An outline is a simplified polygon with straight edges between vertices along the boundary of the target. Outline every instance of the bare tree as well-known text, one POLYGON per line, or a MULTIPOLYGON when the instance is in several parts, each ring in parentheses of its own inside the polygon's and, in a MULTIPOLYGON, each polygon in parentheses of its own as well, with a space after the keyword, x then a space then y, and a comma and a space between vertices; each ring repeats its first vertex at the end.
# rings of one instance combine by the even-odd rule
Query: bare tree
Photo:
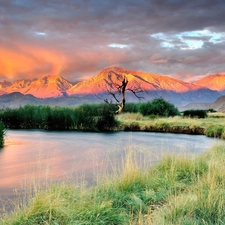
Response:
POLYGON ((107 94, 109 97, 109 99, 107 98, 104 99, 105 102, 110 105, 113 106, 117 107, 117 110, 114 111, 115 114, 120 114, 123 110, 125 106, 126 100, 126 95, 125 95, 127 91, 132 92, 138 99, 142 99, 144 97, 139 96, 139 93, 143 92, 143 90, 140 86, 138 82, 134 81, 132 81, 132 85, 128 86, 129 81, 127 77, 127 74, 120 75, 115 73, 115 72, 110 71, 108 75, 109 80, 107 82, 107 94), (113 81, 112 77, 114 74, 116 79, 114 80, 113 81))

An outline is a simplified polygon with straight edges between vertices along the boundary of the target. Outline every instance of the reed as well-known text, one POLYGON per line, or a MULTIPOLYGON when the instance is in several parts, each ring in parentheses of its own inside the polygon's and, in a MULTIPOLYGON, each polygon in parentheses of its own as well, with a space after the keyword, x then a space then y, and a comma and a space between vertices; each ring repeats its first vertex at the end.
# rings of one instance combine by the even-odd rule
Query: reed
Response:
POLYGON ((87 130, 91 131, 106 130, 111 130, 118 125, 113 114, 109 110, 108 105, 104 104, 85 104, 75 107, 58 107, 26 105, 22 107, 15 109, 11 109, 9 108, 0 110, 0 118, 4 124, 6 128, 15 129, 34 129, 57 130, 87 130))
POLYGON ((0 122, 0 147, 3 147, 4 143, 4 139, 6 134, 5 128, 2 122, 0 122))

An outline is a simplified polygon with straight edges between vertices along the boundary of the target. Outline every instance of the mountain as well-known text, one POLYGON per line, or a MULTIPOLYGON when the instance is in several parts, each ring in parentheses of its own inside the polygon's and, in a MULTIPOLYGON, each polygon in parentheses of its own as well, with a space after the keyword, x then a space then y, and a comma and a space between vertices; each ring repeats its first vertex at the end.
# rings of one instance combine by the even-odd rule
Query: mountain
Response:
POLYGON ((31 82, 30 80, 25 79, 23 80, 18 80, 11 83, 8 83, 3 89, 5 93, 21 92, 21 90, 29 86, 31 82))
MULTIPOLYGON (((196 84, 192 84, 174 79, 169 77, 150 73, 139 72, 116 67, 105 69, 95 76, 87 80, 78 83, 70 88, 67 92, 69 96, 89 96, 94 94, 98 96, 102 97, 102 93, 109 91, 113 83, 116 83, 124 74, 129 81, 127 89, 134 89, 137 87, 139 87, 145 91, 139 94, 146 101, 161 97, 170 102, 178 106, 187 104, 191 102, 199 102, 210 103, 216 100, 216 99, 222 95, 216 91, 214 91, 196 84)), ((127 92, 127 100, 134 102, 139 100, 131 93, 127 92)))
POLYGON ((5 81, 0 81, 0 90, 3 88, 7 87, 7 86, 11 85, 11 82, 7 81, 3 80, 5 81))
MULTIPOLYGON (((125 75, 129 81, 127 88, 130 89, 135 89, 137 88, 145 91, 138 94, 146 101, 161 97, 177 106, 183 106, 189 103, 211 103, 213 102, 222 95, 221 90, 225 90, 225 83, 221 80, 220 85, 215 88, 217 79, 213 76, 209 76, 207 82, 203 82, 203 79, 194 83, 190 83, 182 81, 166 76, 130 70, 117 67, 113 67, 111 68, 106 68, 91 78, 74 84, 70 82, 58 75, 52 75, 44 76, 38 79, 28 80, 20 80, 12 82, 2 81, 0 83, 0 95, 4 95, 5 99, 7 94, 17 92, 22 94, 21 98, 25 98, 26 95, 31 95, 36 98, 47 99, 46 101, 43 100, 41 104, 60 105, 70 105, 87 102, 103 102, 103 99, 110 97, 109 94, 113 85, 125 75), (210 83, 210 87, 206 86, 210 83)), ((140 101, 132 92, 126 91, 126 100, 132 102, 140 101)), ((41 101, 35 99, 34 103, 41 101)), ((0 105, 3 100, 0 99, 0 105)), ((216 77, 222 76, 224 78, 222 75, 216 77)))
POLYGON ((114 83, 125 74, 129 82, 128 84, 128 88, 133 88, 137 83, 143 90, 154 91, 164 90, 167 91, 174 91, 180 93, 188 91, 196 90, 201 88, 200 86, 181 81, 165 76, 149 73, 134 71, 116 67, 112 67, 114 68, 109 68, 105 69, 95 76, 88 80, 80 82, 72 87, 67 91, 68 95, 83 94, 87 94, 100 93, 107 89, 106 87, 110 86, 111 83, 114 83))
POLYGON ((199 85, 200 86, 209 88, 209 89, 221 92, 223 94, 225 94, 225 74, 223 73, 221 74, 217 74, 208 76, 203 78, 199 80, 194 82, 193 84, 199 85))
POLYGON ((7 93, 5 92, 5 88, 11 85, 11 82, 5 81, 0 81, 0 95, 7 93))
POLYGON ((39 98, 59 97, 65 95, 67 90, 72 87, 72 83, 71 83, 65 79, 58 75, 50 75, 48 76, 44 76, 38 79, 30 81, 31 80, 23 80, 15 81, 9 86, 8 86, 4 89, 4 93, 8 93, 19 92, 23 94, 30 94, 38 98, 39 98))

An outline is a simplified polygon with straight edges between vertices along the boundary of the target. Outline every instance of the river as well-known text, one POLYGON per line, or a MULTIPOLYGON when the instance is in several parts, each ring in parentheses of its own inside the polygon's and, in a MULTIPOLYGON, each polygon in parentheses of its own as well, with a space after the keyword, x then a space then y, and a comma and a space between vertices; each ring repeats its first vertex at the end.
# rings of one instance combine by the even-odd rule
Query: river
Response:
POLYGON ((13 197, 19 190, 33 182, 57 181, 73 179, 75 183, 77 178, 84 176, 87 182, 91 183, 95 180, 96 176, 106 169, 110 171, 115 165, 119 166, 121 161, 125 158, 127 153, 131 151, 138 154, 140 165, 144 162, 148 164, 153 164, 157 162, 163 154, 189 154, 193 156, 201 154, 209 149, 214 145, 220 143, 225 143, 224 141, 211 138, 201 135, 194 135, 161 133, 139 132, 122 132, 102 133, 80 132, 54 132, 38 130, 7 130, 7 134, 4 147, 0 149, 0 195, 1 199, 13 197))

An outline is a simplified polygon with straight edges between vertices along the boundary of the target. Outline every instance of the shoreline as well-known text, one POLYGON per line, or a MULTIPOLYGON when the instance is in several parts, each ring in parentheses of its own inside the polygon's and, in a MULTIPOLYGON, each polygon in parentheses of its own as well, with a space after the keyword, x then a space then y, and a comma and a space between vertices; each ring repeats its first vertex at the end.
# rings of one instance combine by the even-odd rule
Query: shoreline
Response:
POLYGON ((146 126, 143 128, 142 128, 139 126, 126 125, 121 131, 136 131, 153 132, 171 133, 187 134, 200 135, 205 135, 205 129, 200 127, 192 127, 182 126, 162 127, 151 126, 146 126))

